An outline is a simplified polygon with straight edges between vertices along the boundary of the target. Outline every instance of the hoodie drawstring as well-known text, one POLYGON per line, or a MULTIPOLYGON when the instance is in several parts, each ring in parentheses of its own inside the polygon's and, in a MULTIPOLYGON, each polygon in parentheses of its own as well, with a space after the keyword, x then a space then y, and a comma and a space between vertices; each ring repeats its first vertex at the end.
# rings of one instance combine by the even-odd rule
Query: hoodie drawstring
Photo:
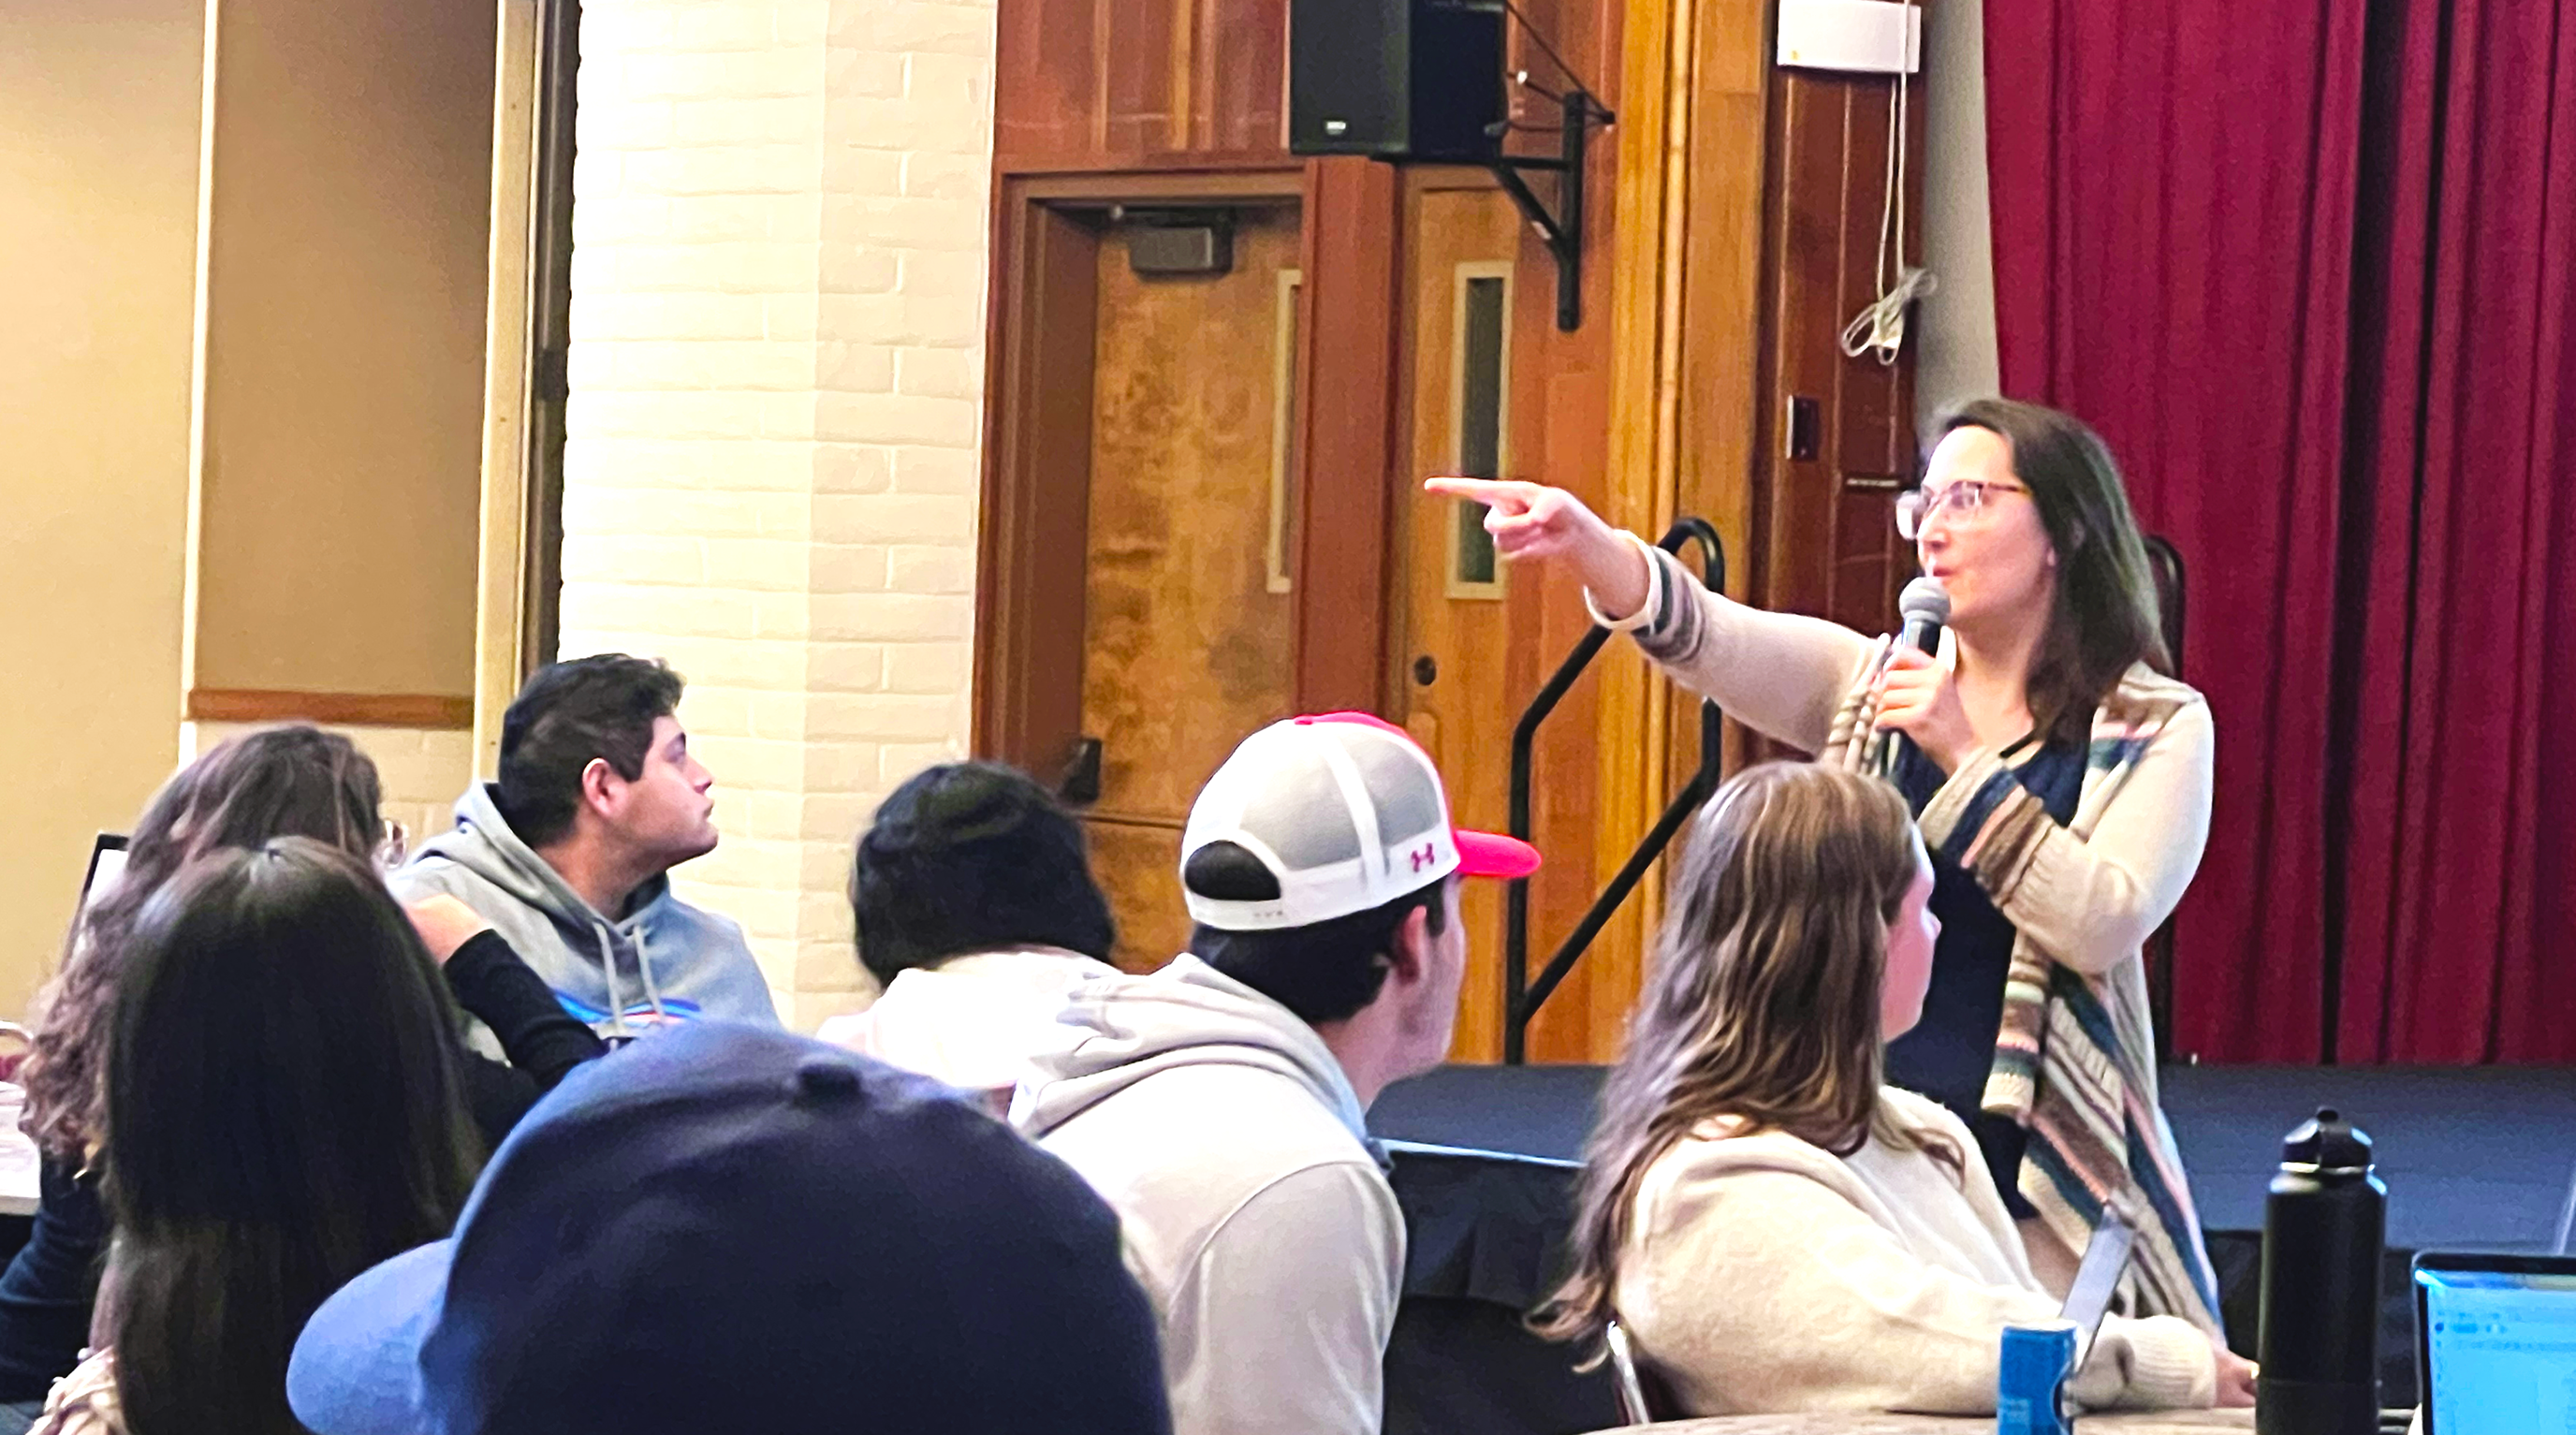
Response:
MULTIPOLYGON (((594 932, 599 944, 613 1035, 620 1037, 628 1035, 624 1018, 625 1007, 618 988, 610 929, 604 924, 593 922, 594 932)), ((657 1023, 665 1021, 667 1017, 649 961, 645 930, 639 925, 632 943, 649 1006, 657 1023)))
POLYGON ((623 1015, 623 1003, 620 997, 616 978, 614 956, 608 929, 604 924, 593 922, 594 934, 598 941, 607 993, 607 1003, 613 1035, 620 1037, 627 1035, 623 1015))
POLYGON ((666 1017, 647 953, 647 930, 640 922, 636 929, 633 943, 648 1001, 657 1022, 665 1021, 666 1017))

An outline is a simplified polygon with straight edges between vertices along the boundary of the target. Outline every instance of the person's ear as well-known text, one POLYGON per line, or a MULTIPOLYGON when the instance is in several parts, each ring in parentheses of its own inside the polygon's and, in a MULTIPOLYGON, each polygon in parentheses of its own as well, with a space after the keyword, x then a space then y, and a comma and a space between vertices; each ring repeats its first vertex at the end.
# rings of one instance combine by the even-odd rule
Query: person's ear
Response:
POLYGON ((594 757, 582 770, 580 783, 582 804, 603 816, 610 815, 625 785, 624 780, 605 759, 594 757))
POLYGON ((1410 909, 1399 924, 1389 945, 1390 980, 1419 985, 1429 977, 1436 941, 1429 929, 1429 913, 1427 907, 1418 905, 1410 909))

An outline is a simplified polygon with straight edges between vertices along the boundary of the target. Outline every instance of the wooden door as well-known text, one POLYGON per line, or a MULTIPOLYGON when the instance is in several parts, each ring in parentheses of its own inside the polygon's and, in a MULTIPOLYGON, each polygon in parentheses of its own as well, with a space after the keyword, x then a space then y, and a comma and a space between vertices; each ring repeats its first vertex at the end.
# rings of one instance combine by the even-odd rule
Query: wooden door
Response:
MULTIPOLYGON (((1514 476, 1512 343, 1517 283, 1515 264, 1525 226, 1507 195, 1485 183, 1429 179, 1409 185, 1405 208, 1400 421, 1407 475, 1514 476)), ((1398 547, 1406 572, 1395 590, 1402 608, 1391 685, 1402 721, 1441 766, 1460 825, 1502 831, 1508 818, 1510 741, 1527 684, 1513 682, 1509 590, 1515 578, 1501 569, 1482 525, 1483 507, 1450 500, 1417 499, 1397 504, 1398 547)), ((1495 1060, 1501 1052, 1502 886, 1471 882, 1463 895, 1471 963, 1452 1055, 1461 1060, 1495 1060)))
POLYGON ((1300 227, 1293 207, 1237 210, 1229 271, 1217 275, 1141 276, 1133 270, 1123 228, 1111 225, 1097 244, 1088 513, 1084 570, 1080 732, 1099 744, 1099 797, 1084 810, 1095 867, 1120 925, 1119 963, 1150 970, 1184 948, 1189 930, 1177 875, 1180 833, 1197 790, 1243 736, 1292 712, 1290 445, 1300 227))

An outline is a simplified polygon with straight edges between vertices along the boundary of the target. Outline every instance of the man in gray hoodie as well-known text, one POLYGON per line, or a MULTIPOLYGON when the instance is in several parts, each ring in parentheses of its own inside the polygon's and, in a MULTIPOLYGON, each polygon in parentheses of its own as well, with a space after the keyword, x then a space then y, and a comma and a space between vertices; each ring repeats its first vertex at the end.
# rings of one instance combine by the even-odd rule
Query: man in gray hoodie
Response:
POLYGON ((1160 1316, 1175 1435, 1375 1435, 1382 1421, 1382 1364, 1404 1268, 1404 1222, 1365 1129, 1363 1111, 1387 1084, 1440 1063, 1449 1046, 1466 959, 1458 879, 1528 875, 1539 855, 1511 838, 1455 830, 1435 766, 1402 730, 1365 715, 1346 714, 1281 722, 1247 739, 1198 796, 1182 839, 1182 883, 1195 926, 1191 950, 1149 977, 1102 974, 1073 986, 1055 1044, 1036 1055, 1011 1111, 1014 1124, 1085 1177, 1121 1215, 1129 1263, 1160 1316))
POLYGON ((777 1026, 770 992, 737 924, 681 902, 670 893, 667 871, 716 847, 710 773, 688 752, 687 737, 675 715, 684 682, 662 662, 610 653, 551 665, 531 677, 504 716, 498 783, 470 787, 456 804, 457 827, 425 843, 390 884, 407 903, 438 892, 456 897, 492 924, 572 1012, 612 1039, 700 1015, 777 1026))

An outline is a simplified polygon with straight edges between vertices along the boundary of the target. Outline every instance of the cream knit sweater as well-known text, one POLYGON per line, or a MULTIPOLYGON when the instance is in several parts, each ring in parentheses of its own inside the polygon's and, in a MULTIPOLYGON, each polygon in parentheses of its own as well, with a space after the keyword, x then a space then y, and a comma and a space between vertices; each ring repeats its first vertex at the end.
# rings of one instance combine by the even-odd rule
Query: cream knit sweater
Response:
MULTIPOLYGON (((2001 1329, 2009 1322, 2054 1319, 2059 1303, 2041 1290, 1974 1141, 1955 1117, 1924 1098, 1889 1087, 1882 1094, 1897 1127, 1947 1140, 1963 1155, 1964 1179, 1926 1152, 1893 1150, 1874 1139, 1846 1159, 1779 1131, 1744 1134, 1736 1122, 1709 1122, 1651 1165, 1640 1188, 1615 1287, 1615 1305, 1639 1350, 1690 1416, 1857 1409, 1974 1416, 1995 1411, 2001 1329)), ((2207 1337, 2185 1320, 2161 1316, 2140 1320, 2108 1316, 2071 1391, 2088 1408, 2206 1408, 2215 1398, 2215 1356, 2207 1337)))

